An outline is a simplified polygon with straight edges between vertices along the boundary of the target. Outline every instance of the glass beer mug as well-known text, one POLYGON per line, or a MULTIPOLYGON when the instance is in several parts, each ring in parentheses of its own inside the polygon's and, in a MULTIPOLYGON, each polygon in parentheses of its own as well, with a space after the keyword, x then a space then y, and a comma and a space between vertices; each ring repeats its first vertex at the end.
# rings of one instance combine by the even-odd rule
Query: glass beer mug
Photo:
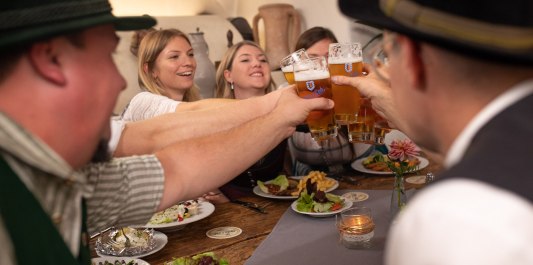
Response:
MULTIPOLYGON (((329 52, 328 61, 330 74, 331 76, 338 75, 352 77, 361 76, 363 72, 363 58, 361 45, 358 43, 331 43, 329 46, 329 52)), ((360 94, 357 88, 347 85, 340 85, 332 84, 333 99, 335 103, 334 112, 335 110, 335 120, 340 125, 346 125, 355 123, 357 114, 360 107, 360 94)))
MULTIPOLYGON (((317 57, 315 58, 310 58, 294 63, 294 74, 298 95, 302 98, 311 98, 324 97, 332 100, 332 94, 330 76, 327 62, 325 57, 317 57)), ((320 142, 337 136, 337 127, 335 123, 333 110, 316 110, 311 112, 307 118, 307 123, 309 127, 311 134, 315 141, 320 142)))
POLYGON ((280 62, 280 66, 285 78, 289 84, 290 85, 296 84, 295 83, 293 66, 295 62, 299 62, 305 59, 309 59, 309 57, 306 52, 304 48, 303 48, 294 52, 283 58, 280 62))

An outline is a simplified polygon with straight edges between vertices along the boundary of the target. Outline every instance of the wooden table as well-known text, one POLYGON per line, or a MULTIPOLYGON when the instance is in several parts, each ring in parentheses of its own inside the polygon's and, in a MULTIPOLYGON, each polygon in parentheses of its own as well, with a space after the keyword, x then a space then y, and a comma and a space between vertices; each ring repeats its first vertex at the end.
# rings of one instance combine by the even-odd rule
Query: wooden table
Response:
MULTIPOLYGON (((168 243, 163 249, 142 259, 153 265, 162 264, 166 261, 170 261, 173 257, 190 256, 212 250, 219 257, 223 257, 229 261, 231 265, 242 265, 259 245, 270 233, 280 218, 293 201, 289 200, 277 200, 264 198, 257 196, 250 196, 241 199, 245 201, 255 202, 266 208, 267 214, 261 214, 237 204, 230 203, 216 204, 214 213, 205 219, 186 225, 184 229, 165 233, 168 237, 168 243), (206 236, 206 232, 210 229, 223 226, 233 226, 241 228, 243 232, 239 236, 228 239, 211 239, 206 236)), ((371 189, 384 190, 393 188, 394 177, 390 175, 376 175, 364 174, 351 169, 344 173, 338 189, 345 189, 362 190, 371 189)), ((430 160, 430 165, 416 174, 424 175, 428 172, 438 172, 440 165, 430 160)), ((406 183, 406 189, 423 187, 424 186, 406 183)), ((95 237, 91 242, 92 256, 97 256, 94 250, 95 237)))

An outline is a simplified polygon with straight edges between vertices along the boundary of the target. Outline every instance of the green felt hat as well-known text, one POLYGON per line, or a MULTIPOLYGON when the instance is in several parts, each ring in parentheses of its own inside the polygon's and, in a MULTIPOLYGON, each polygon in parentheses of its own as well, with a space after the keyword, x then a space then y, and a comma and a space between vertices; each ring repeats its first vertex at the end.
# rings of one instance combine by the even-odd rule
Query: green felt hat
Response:
POLYGON ((512 63, 533 64, 533 0, 509 0, 505 1, 495 0, 371 0, 339 0, 339 9, 346 15, 364 24, 401 33, 416 39, 432 43, 438 46, 476 57, 512 63))
POLYGON ((94 26, 104 24, 114 24, 117 30, 133 30, 149 28, 156 24, 156 20, 150 16, 120 17, 115 17, 111 12, 112 8, 107 0, 5 0, 0 2, 0 49, 6 49, 10 47, 28 43, 33 41, 67 33, 94 26))

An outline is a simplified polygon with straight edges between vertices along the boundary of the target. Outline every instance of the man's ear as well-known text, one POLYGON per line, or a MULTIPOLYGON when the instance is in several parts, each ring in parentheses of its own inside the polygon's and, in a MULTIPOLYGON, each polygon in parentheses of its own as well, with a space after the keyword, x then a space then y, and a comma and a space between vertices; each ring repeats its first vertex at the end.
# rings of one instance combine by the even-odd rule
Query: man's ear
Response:
POLYGON ((408 37, 402 35, 398 35, 397 38, 398 42, 401 43, 400 47, 403 55, 402 62, 406 70, 405 74, 413 88, 418 89, 425 89, 426 81, 426 66, 423 59, 421 55, 420 44, 408 37))
POLYGON ((58 85, 62 85, 66 84, 66 78, 63 67, 64 67, 61 63, 60 57, 61 53, 61 48, 56 38, 51 40, 43 41, 34 43, 31 47, 29 53, 29 59, 35 71, 41 76, 45 79, 58 85))

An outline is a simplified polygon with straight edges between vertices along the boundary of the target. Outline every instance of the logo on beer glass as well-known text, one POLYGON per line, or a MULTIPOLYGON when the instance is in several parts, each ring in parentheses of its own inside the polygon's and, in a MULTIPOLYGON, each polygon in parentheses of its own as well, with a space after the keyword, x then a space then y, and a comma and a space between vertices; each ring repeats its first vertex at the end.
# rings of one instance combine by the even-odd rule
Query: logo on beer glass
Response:
POLYGON ((313 80, 309 81, 306 81, 306 86, 309 91, 313 91, 315 88, 315 84, 313 80))
POLYGON ((317 91, 314 92, 318 95, 323 95, 325 93, 326 89, 324 87, 320 87, 317 91))
POLYGON ((349 73, 353 71, 353 68, 352 63, 345 63, 344 68, 347 73, 349 73))

